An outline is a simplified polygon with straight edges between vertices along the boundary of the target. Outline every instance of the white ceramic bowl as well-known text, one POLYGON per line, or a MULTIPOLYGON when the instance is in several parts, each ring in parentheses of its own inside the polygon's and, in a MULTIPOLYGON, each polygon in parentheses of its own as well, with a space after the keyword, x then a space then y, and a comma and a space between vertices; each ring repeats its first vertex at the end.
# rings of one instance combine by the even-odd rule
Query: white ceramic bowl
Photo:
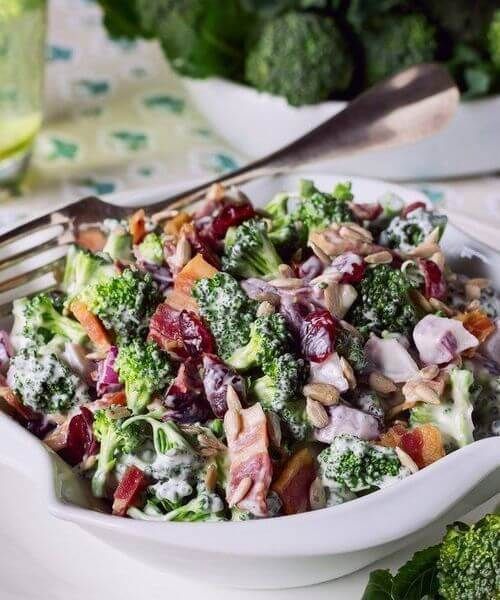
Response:
MULTIPOLYGON (((329 168, 335 172, 400 180, 439 178, 470 175, 500 170, 500 155, 498 151, 498 142, 500 138, 500 95, 480 100, 461 103, 453 120, 446 128, 431 138, 407 146, 386 150, 373 151, 335 160, 328 163, 329 168)), ((183 78, 182 82, 193 103, 217 133, 241 153, 249 158, 258 158, 274 151, 305 133, 344 108, 345 102, 332 101, 298 108, 292 107, 282 98, 259 92, 247 86, 216 78, 203 80, 183 78)))
MULTIPOLYGON (((47 500, 49 511, 58 518, 72 522, 118 550, 165 571, 174 571, 194 578, 231 586, 249 588, 279 588, 300 586, 333 579, 354 571, 423 537, 433 526, 446 524, 495 495, 500 489, 500 438, 493 438, 474 443, 444 458, 405 480, 370 495, 339 506, 293 516, 236 523, 153 523, 121 518, 97 512, 86 483, 79 480, 62 460, 7 416, 0 413, 0 462, 23 472, 33 479, 37 489, 47 500)), ((467 273, 492 277, 500 287, 500 257, 481 243, 471 240, 454 228, 447 228, 443 242, 453 267, 467 273)), ((425 199, 419 192, 380 182, 353 177, 353 192, 360 201, 372 202, 388 191, 398 194, 406 202, 425 199)), ((298 176, 282 176, 255 181, 243 187, 254 201, 263 204, 274 192, 297 189, 298 176)), ((330 189, 344 177, 310 174, 321 189, 330 189)), ((142 202, 150 204, 146 191, 142 202)))

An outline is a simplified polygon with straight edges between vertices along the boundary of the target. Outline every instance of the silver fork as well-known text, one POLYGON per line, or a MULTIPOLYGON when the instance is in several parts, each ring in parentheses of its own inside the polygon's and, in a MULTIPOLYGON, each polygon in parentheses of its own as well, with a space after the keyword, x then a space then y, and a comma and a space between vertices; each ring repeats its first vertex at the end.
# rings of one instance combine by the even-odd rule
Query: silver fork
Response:
MULTIPOLYGON (((413 142, 436 132, 446 124, 454 113, 458 102, 459 94, 454 82, 444 68, 435 64, 426 64, 410 68, 374 86, 353 101, 343 110, 307 134, 278 151, 229 174, 155 204, 154 211, 162 211, 168 207, 181 208, 200 198, 213 183, 237 185, 258 177, 279 174, 320 159, 327 160, 339 155, 413 142)), ((133 212, 134 208, 111 205, 95 197, 86 197, 56 211, 23 224, 0 237, 0 314, 8 314, 14 299, 53 288, 57 285, 57 266, 66 254, 68 247, 84 224, 99 222, 106 218, 123 219, 133 212)))

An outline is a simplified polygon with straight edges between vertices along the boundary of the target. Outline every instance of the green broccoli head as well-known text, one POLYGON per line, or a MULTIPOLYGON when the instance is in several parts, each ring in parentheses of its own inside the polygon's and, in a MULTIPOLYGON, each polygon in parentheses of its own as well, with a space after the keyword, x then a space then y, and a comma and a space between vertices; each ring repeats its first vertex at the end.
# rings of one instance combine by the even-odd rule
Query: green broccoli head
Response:
POLYGON ((22 340, 22 345, 29 344, 44 345, 44 344, 68 341, 78 344, 84 343, 87 338, 86 332, 78 322, 61 314, 56 308, 54 298, 46 294, 40 294, 30 299, 24 298, 14 301, 13 306, 14 325, 12 331, 13 338, 17 341, 22 340))
POLYGON ((434 27, 423 15, 417 14, 400 16, 385 16, 373 19, 364 31, 361 38, 365 51, 365 77, 368 85, 372 85, 378 81, 417 64, 432 61, 436 51, 436 32, 434 27))
POLYGON ((381 234, 380 243, 391 248, 397 248, 404 252, 408 252, 420 244, 435 228, 439 228, 439 238, 443 235, 447 222, 447 217, 444 215, 439 215, 421 208, 412 211, 404 218, 398 216, 392 219, 387 228, 381 234))
POLYGON ((232 276, 226 273, 218 273, 212 277, 199 280, 193 287, 192 294, 196 300, 202 316, 208 324, 216 341, 218 352, 222 358, 227 359, 234 351, 248 343, 250 336, 250 327, 256 317, 256 303, 248 297, 239 284, 232 276))
POLYGON ((109 260, 106 255, 96 254, 72 244, 68 250, 63 277, 61 284, 61 289, 67 294, 69 299, 71 299, 82 291, 86 286, 97 281, 111 277, 117 273, 115 266, 109 260))
MULTIPOLYGON (((148 415, 140 415, 127 419, 123 424, 123 429, 133 428, 139 424, 146 424, 151 427, 153 444, 157 455, 165 454, 170 451, 174 451, 189 454, 194 454, 193 448, 183 435, 174 421, 170 420, 164 421, 150 414, 148 415)), ((165 477, 160 477, 153 473, 157 479, 161 479, 165 477)))
POLYGON ((394 449, 372 444, 352 435, 344 434, 335 437, 331 445, 319 454, 318 459, 323 480, 328 486, 329 482, 351 492, 359 492, 384 487, 409 475, 410 470, 402 465, 394 449))
POLYGON ((135 414, 143 412, 152 399, 153 395, 163 390, 172 379, 172 368, 167 354, 159 349, 157 345, 151 341, 142 342, 135 340, 127 345, 120 346, 115 364, 115 369, 118 373, 119 379, 125 386, 128 408, 135 414))
POLYGON ((488 47, 491 60, 495 68, 500 71, 500 9, 495 12, 493 19, 490 24, 488 32, 488 47))
POLYGON ((285 193, 278 193, 264 208, 270 220, 270 225, 268 233, 269 239, 280 249, 294 250, 301 245, 300 235, 297 224, 292 217, 288 210, 289 195, 285 193))
POLYGON ((162 298, 160 291, 149 273, 144 273, 127 268, 121 274, 95 283, 83 290, 81 297, 91 312, 97 315, 108 330, 114 331, 119 341, 124 343, 140 336, 147 331, 149 319, 162 298))
POLYGON ((387 265, 380 265, 368 270, 365 276, 358 286, 358 297, 348 315, 349 320, 364 333, 374 332, 379 334, 385 331, 395 332, 410 335, 419 318, 418 311, 411 301, 409 294, 412 286, 404 273, 387 265))
POLYGON ((289 353, 275 357, 271 362, 262 365, 265 375, 255 380, 252 384, 251 393, 259 401, 265 410, 270 410, 278 414, 292 437, 298 440, 305 440, 310 432, 310 427, 305 412, 305 405, 301 393, 302 388, 307 377, 307 370, 305 362, 289 353))
POLYGON ((362 335, 340 327, 336 333, 335 342, 335 349, 337 353, 348 361, 356 372, 363 373, 367 370, 369 363, 367 355, 364 348, 365 344, 365 341, 362 335))
POLYGON ((353 197, 351 191, 351 185, 349 182, 338 184, 332 194, 321 192, 315 187, 311 180, 302 180, 300 191, 301 201, 294 215, 296 221, 300 222, 306 232, 327 228, 330 224, 334 223, 351 222, 355 220, 348 203, 353 197))
POLYGON ((471 388, 471 394, 473 397, 473 411, 472 415, 474 426, 474 439, 480 439, 496 435, 500 435, 500 376, 494 377, 488 372, 475 373, 476 377, 473 385, 471 388))
POLYGON ((500 591, 500 561, 499 557, 500 539, 500 515, 490 514, 474 525, 469 526, 458 522, 448 527, 447 531, 440 548, 437 570, 440 596, 447 600, 482 599, 490 599, 497 598, 500 591))
POLYGON ((127 263, 133 261, 132 242, 132 236, 124 227, 118 226, 111 230, 102 251, 105 254, 109 255, 111 259, 127 263))
POLYGON ((246 80, 258 90, 284 96, 291 105, 311 104, 325 100, 334 92, 342 92, 347 89, 352 79, 353 67, 352 59, 342 36, 332 19, 308 13, 290 12, 266 22, 263 26, 259 37, 247 55, 245 69, 246 80))
POLYGON ((439 428, 448 446, 460 448, 474 441, 473 434, 474 428, 472 418, 473 405, 471 394, 474 378, 472 372, 466 369, 454 368, 450 374, 449 398, 439 404, 432 404, 420 403, 410 411, 410 424, 414 426, 429 423, 439 428))
POLYGON ((71 371, 68 366, 53 353, 42 353, 31 347, 21 349, 11 360, 7 378, 9 386, 17 393, 25 405, 42 414, 62 413, 64 414, 74 407, 89 401, 89 397, 87 387, 84 382, 71 371))
POLYGON ((207 521, 224 521, 224 504, 220 497, 216 494, 207 490, 204 486, 200 485, 198 491, 197 496, 182 506, 170 512, 165 515, 165 520, 172 521, 196 522, 207 521))
POLYGON ((261 278, 271 278, 279 276, 279 266, 282 261, 268 235, 265 222, 254 219, 250 219, 235 228, 229 228, 224 241, 224 255, 222 261, 223 269, 235 276, 246 278, 256 277, 261 278))
POLYGON ((236 350, 227 361, 227 363, 238 370, 245 370, 258 365, 262 366, 271 363, 274 359, 287 352, 292 343, 292 339, 287 327, 284 317, 280 313, 275 313, 270 315, 258 317, 251 326, 250 333, 250 340, 246 345, 236 350))
POLYGON ((93 430, 95 438, 100 442, 100 448, 95 471, 92 478, 92 492, 97 497, 105 497, 107 494, 107 483, 109 475, 115 467, 118 456, 133 452, 144 440, 144 436, 140 427, 134 426, 125 428, 123 419, 116 418, 114 412, 114 407, 97 410, 94 415, 93 430))
POLYGON ((147 234, 138 249, 140 256, 147 262, 159 266, 163 264, 164 260, 164 250, 162 238, 158 233, 150 232, 152 233, 147 234))

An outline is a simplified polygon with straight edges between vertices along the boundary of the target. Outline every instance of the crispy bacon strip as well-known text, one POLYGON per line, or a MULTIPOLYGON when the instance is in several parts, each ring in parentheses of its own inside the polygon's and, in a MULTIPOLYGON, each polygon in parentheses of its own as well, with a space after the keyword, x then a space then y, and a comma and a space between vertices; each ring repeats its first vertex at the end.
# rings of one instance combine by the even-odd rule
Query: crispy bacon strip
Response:
POLYGON ((442 438, 440 430, 433 425, 427 424, 411 429, 407 429, 405 424, 398 422, 381 435, 379 443, 384 446, 389 447, 399 447, 409 455, 415 462, 420 469, 431 464, 440 458, 445 457, 445 452, 442 438))
POLYGON ((272 465, 268 450, 269 443, 266 417, 259 403, 255 403, 252 407, 237 411, 233 408, 227 411, 224 419, 224 423, 228 444, 230 462, 229 481, 227 491, 227 498, 230 506, 237 505, 240 509, 247 510, 257 516, 266 516, 268 512, 266 500, 272 477, 272 465))
POLYGON ((136 504, 139 499, 141 494, 148 485, 148 478, 142 471, 135 466, 129 466, 124 475, 114 494, 114 499, 112 509, 113 515, 125 516, 128 509, 136 504))

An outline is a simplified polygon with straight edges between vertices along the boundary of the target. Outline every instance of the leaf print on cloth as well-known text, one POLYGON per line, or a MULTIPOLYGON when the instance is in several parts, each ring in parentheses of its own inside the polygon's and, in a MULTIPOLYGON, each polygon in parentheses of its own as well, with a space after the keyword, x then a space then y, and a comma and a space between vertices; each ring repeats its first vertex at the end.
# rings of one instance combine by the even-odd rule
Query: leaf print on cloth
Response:
POLYGON ((140 151, 149 149, 150 145, 150 138, 149 134, 143 131, 124 129, 117 129, 109 132, 109 138, 111 146, 116 151, 121 153, 132 154, 140 151))
POLYGON ((49 44, 46 48, 46 62, 68 62, 72 60, 74 55, 74 51, 72 47, 53 44, 49 44))
POLYGON ((77 141, 60 136, 56 134, 46 134, 39 137, 36 147, 36 157, 48 162, 54 163, 57 162, 71 163, 76 161, 79 157, 81 149, 79 144, 77 141))
POLYGON ((184 111, 185 106, 185 102, 183 99, 166 94, 153 94, 147 96, 142 99, 142 104, 149 109, 159 111, 165 111, 169 113, 180 114, 184 111))

